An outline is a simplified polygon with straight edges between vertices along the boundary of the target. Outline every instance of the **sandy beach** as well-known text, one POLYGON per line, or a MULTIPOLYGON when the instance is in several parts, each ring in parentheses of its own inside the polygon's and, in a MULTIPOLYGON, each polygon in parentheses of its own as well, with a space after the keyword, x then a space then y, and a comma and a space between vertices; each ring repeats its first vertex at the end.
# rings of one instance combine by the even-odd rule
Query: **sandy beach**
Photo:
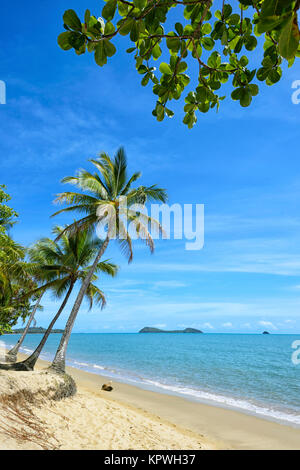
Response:
POLYGON ((74 378, 78 390, 76 395, 58 401, 49 399, 49 373, 46 377, 48 382, 41 386, 37 385, 42 371, 49 364, 40 360, 35 373, 17 372, 1 372, 0 380, 9 376, 10 393, 15 393, 14 387, 21 388, 29 401, 25 407, 26 426, 22 425, 23 415, 18 416, 18 408, 7 407, 1 402, 0 435, 0 449, 104 449, 108 450, 129 449, 191 449, 195 450, 234 449, 300 449, 300 430, 234 411, 189 401, 182 398, 149 391, 127 384, 114 382, 112 392, 101 391, 102 384, 107 382, 107 378, 68 367, 67 372, 74 378), (36 402, 29 398, 28 392, 38 395, 38 387, 46 389, 46 394, 36 402), (24 429, 16 438, 15 428, 24 429))

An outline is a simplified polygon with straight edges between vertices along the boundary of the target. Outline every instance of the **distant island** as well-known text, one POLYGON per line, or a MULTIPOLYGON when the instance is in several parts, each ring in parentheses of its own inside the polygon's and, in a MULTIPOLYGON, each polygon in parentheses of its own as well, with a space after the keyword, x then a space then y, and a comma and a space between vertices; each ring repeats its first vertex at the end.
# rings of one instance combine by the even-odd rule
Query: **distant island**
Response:
POLYGON ((162 330, 158 328, 150 327, 144 327, 138 332, 141 333, 198 333, 202 334, 203 332, 200 330, 192 328, 187 328, 183 330, 172 330, 168 331, 166 330, 162 330))
POLYGON ((267 331, 265 331, 261 334, 266 335, 268 335, 271 334, 267 331))
MULTIPOLYGON (((46 331, 46 329, 41 327, 32 327, 28 329, 28 334, 44 334, 46 331)), ((24 332, 24 328, 19 328, 21 329, 15 329, 10 333, 7 334, 21 334, 24 332)), ((58 334, 62 334, 64 330, 56 329, 54 329, 50 332, 53 333, 58 334)))

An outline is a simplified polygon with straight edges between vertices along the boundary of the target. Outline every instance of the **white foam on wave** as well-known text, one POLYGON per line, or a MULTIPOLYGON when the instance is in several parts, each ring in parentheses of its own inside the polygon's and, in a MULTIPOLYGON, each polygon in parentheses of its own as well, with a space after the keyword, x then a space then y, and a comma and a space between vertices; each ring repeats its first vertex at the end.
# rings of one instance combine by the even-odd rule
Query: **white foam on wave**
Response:
POLYGON ((299 426, 300 426, 300 415, 295 413, 295 414, 268 407, 261 406, 248 401, 211 393, 186 387, 184 387, 169 385, 158 382, 152 380, 144 379, 144 382, 152 386, 171 392, 182 395, 189 396, 196 400, 214 404, 218 403, 219 405, 224 407, 242 410, 248 413, 263 416, 270 419, 299 426))
POLYGON ((93 363, 93 368, 103 370, 105 370, 105 367, 94 364, 93 363))
POLYGON ((85 367, 90 367, 90 364, 84 362, 80 362, 74 361, 73 365, 74 364, 85 367))

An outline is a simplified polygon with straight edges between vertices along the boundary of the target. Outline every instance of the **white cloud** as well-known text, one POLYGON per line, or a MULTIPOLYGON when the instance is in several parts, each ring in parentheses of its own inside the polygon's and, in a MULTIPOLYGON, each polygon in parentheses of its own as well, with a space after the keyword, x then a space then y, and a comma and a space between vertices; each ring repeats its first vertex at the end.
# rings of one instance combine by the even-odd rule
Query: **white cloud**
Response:
POLYGON ((205 322, 202 326, 201 324, 202 328, 206 329, 204 328, 210 329, 214 329, 214 327, 211 323, 207 322, 205 322))
POLYGON ((165 288, 163 287, 172 288, 177 288, 186 287, 187 284, 184 283, 179 281, 171 280, 169 281, 158 281, 153 283, 153 286, 156 288, 165 288))
POLYGON ((226 322, 222 324, 223 327, 228 328, 233 327, 233 324, 230 322, 226 322))
POLYGON ((262 320, 264 321, 259 321, 258 324, 262 326, 272 328, 273 330, 277 330, 278 329, 273 323, 269 321, 266 321, 262 320))

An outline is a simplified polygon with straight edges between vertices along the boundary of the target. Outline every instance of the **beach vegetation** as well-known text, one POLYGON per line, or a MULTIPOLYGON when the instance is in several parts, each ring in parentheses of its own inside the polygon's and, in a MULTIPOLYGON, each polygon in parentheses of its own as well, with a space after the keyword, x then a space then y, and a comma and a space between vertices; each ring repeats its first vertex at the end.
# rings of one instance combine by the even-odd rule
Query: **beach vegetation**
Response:
MULTIPOLYGON (((28 251, 29 258, 31 263, 31 269, 41 286, 35 289, 33 293, 41 296, 46 291, 51 291, 57 299, 64 298, 57 312, 50 323, 39 344, 33 353, 24 361, 13 364, 1 364, 0 368, 12 370, 32 370, 36 363, 51 332, 56 322, 62 313, 77 282, 83 283, 91 267, 90 264, 103 243, 101 240, 93 236, 89 230, 74 231, 71 233, 63 232, 64 228, 56 226, 53 230, 55 236, 61 235, 56 242, 49 238, 44 238, 40 240, 33 246, 28 251)), ((105 260, 98 263, 85 291, 85 296, 91 309, 94 304, 99 305, 103 308, 106 303, 105 296, 103 292, 96 284, 99 272, 114 277, 117 273, 118 267, 109 260, 105 260)), ((16 345, 8 354, 15 357, 18 352, 28 330, 26 329, 16 345)))
POLYGON ((13 240, 10 234, 10 229, 14 226, 18 219, 18 215, 16 211, 6 204, 11 199, 9 195, 6 191, 5 185, 0 185, 0 334, 10 331, 13 326, 21 319, 25 320, 26 317, 31 314, 33 308, 32 301, 37 297, 33 293, 30 298, 24 294, 32 290, 37 286, 31 274, 30 265, 26 260, 26 252, 25 248, 13 240))

